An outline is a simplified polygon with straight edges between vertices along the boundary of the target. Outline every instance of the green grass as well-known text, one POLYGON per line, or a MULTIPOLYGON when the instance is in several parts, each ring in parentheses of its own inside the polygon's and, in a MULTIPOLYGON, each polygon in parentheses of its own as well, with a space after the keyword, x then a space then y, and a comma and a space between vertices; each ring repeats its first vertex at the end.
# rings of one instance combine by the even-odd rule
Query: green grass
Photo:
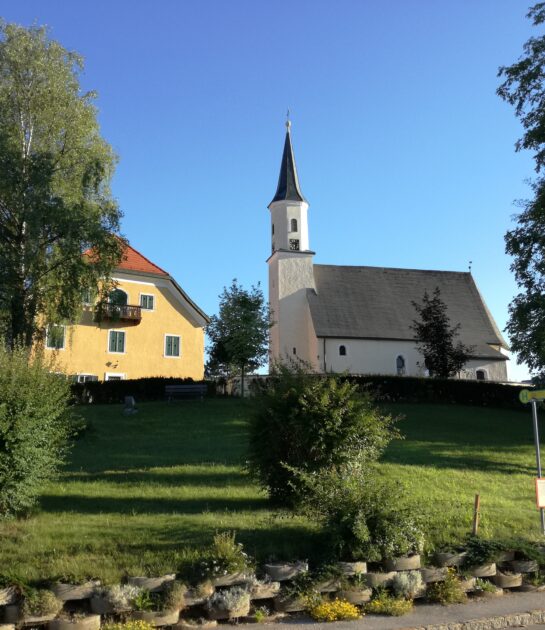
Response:
MULTIPOLYGON (((82 408, 91 428, 76 445, 61 479, 45 488, 39 512, 26 520, 0 522, 0 573, 13 573, 30 580, 63 575, 99 577, 113 582, 125 574, 152 574, 175 569, 180 559, 209 543, 215 531, 234 529, 249 553, 259 559, 311 557, 324 550, 318 529, 309 521, 269 510, 265 494, 243 472, 248 404, 243 401, 219 399, 168 405, 161 403, 141 404, 137 416, 123 417, 120 406, 99 406, 82 408)), ((483 534, 498 537, 539 538, 539 524, 534 495, 534 457, 530 413, 439 405, 391 405, 391 412, 407 416, 399 425, 406 438, 391 445, 383 460, 384 474, 403 482, 426 516, 432 543, 461 538, 470 530, 474 493, 481 493, 483 534)))

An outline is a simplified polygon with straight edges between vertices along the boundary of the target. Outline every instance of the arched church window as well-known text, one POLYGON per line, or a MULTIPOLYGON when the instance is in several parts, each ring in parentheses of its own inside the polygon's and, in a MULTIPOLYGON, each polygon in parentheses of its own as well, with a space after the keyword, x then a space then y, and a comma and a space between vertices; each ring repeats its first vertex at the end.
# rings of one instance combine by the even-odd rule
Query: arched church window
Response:
POLYGON ((340 345, 339 348, 339 355, 342 356, 346 356, 347 352, 346 350, 346 346, 344 345, 340 345))
POLYGON ((480 370, 476 370, 476 379, 482 381, 486 380, 487 375, 485 370, 479 369, 480 370))
POLYGON ((396 359, 396 369, 397 375, 403 375, 405 374, 406 366, 405 359, 402 355, 398 355, 396 359))
POLYGON ((297 232, 298 228, 297 219, 293 218, 291 219, 290 230, 292 232, 297 232))

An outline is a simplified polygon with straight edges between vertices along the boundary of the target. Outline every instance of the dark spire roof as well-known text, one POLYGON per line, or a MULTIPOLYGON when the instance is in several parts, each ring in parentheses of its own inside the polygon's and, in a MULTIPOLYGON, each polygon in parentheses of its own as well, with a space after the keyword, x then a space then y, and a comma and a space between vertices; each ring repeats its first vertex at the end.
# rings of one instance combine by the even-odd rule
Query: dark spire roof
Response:
POLYGON ((286 200, 302 201, 306 201, 300 189, 291 140, 290 132, 291 122, 288 120, 286 124, 287 129, 277 189, 273 199, 270 203, 286 200))

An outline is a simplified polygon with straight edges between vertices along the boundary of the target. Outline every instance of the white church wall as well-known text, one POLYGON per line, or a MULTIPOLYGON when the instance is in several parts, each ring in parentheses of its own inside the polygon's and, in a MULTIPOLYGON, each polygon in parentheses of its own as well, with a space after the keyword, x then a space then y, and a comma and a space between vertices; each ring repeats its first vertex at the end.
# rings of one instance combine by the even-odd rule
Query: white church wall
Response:
MULTIPOLYGON (((405 362, 405 376, 425 376, 423 356, 417 350, 414 342, 408 341, 380 340, 369 340, 342 338, 320 338, 317 345, 320 370, 324 371, 324 340, 325 342, 325 370, 335 372, 346 372, 354 374, 397 374, 397 357, 401 355, 405 362), (341 355, 339 350, 342 345, 346 349, 346 355, 341 355)), ((476 379, 476 370, 485 370, 486 380, 499 381, 507 381, 506 361, 473 360, 468 363, 460 378, 476 379)))

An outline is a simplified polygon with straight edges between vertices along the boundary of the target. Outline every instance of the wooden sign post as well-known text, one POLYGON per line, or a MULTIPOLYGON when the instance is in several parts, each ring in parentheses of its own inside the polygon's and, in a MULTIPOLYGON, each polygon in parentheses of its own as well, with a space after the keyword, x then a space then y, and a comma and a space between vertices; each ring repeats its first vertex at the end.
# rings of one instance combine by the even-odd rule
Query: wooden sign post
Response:
POLYGON ((530 402, 532 406, 532 413, 536 459, 537 476, 536 483, 536 495, 537 505, 540 511, 541 529, 541 533, 545 536, 545 479, 542 478, 542 473, 540 451, 539 432, 538 425, 537 402, 545 399, 545 390, 537 390, 533 391, 527 390, 520 390, 519 398, 523 404, 530 402))

